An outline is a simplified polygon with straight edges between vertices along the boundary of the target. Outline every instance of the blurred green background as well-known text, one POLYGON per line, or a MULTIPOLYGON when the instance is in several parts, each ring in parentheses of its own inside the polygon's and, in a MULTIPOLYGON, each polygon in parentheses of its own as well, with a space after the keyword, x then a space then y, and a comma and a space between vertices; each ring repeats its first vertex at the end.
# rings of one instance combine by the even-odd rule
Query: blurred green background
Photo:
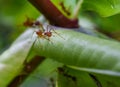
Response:
POLYGON ((25 30, 25 26, 24 28, 23 24, 26 19, 26 17, 34 18, 34 19, 38 17, 41 14, 26 0, 0 0, 0 53, 2 53, 5 49, 9 47, 12 42, 25 30))

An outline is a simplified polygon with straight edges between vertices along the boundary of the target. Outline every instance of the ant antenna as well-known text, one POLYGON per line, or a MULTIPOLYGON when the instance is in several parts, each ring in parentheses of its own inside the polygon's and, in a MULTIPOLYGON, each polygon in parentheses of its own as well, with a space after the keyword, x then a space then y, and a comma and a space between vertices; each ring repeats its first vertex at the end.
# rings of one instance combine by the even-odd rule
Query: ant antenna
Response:
POLYGON ((51 30, 60 37, 64 39, 65 40, 65 38, 63 38, 60 34, 56 32, 54 27, 50 25, 47 25, 47 30, 48 28, 50 32, 51 30))

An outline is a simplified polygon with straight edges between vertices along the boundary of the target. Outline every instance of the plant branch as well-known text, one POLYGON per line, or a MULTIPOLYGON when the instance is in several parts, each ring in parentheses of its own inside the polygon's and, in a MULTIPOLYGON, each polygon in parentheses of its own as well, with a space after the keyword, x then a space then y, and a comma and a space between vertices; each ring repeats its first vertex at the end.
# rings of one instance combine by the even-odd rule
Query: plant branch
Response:
POLYGON ((61 27, 70 28, 78 28, 79 27, 78 23, 78 19, 70 19, 63 15, 57 8, 58 7, 55 7, 53 3, 49 0, 29 0, 31 3, 32 4, 45 16, 50 23, 50 24, 61 27))

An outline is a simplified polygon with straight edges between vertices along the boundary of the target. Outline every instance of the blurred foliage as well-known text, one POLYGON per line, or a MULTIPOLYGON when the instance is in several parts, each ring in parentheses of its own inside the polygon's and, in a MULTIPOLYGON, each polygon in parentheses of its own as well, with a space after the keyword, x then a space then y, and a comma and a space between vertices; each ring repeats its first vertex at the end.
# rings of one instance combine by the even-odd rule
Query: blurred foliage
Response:
POLYGON ((92 22, 95 22, 98 26, 100 28, 104 31, 107 32, 112 32, 120 30, 120 26, 119 28, 120 24, 120 14, 119 14, 105 18, 103 17, 101 17, 92 12, 87 13, 89 12, 86 13, 83 15, 87 16, 92 20, 94 21, 92 22), (85 14, 86 14, 87 15, 85 15, 85 14))
POLYGON ((19 0, 0 0, 0 50, 1 48, 0 53, 5 49, 2 48, 5 48, 9 46, 12 42, 12 41, 16 39, 16 37, 22 33, 25 29, 25 26, 24 28, 23 24, 26 19, 26 17, 28 17, 36 19, 40 14, 27 0, 21 0, 23 1, 19 0))
POLYGON ((97 30, 102 33, 106 34, 106 35, 115 39, 120 40, 120 14, 118 14, 108 17, 102 17, 93 12, 89 11, 90 12, 82 11, 81 14, 81 16, 87 18, 89 20, 93 23, 95 24, 93 25, 95 25, 97 30))
POLYGON ((114 15, 120 13, 120 8, 119 10, 120 6, 120 0, 84 0, 83 7, 84 11, 85 9, 88 10, 93 11, 97 13, 101 16, 106 17, 114 15))
MULTIPOLYGON (((0 14, 0 49, 2 48, 4 48, 4 49, 2 49, 2 52, 6 47, 9 46, 10 43, 11 42, 10 37, 12 32, 13 32, 13 27, 12 26, 13 25, 11 21, 11 18, 6 17, 5 15, 0 14), (9 37, 9 38, 8 38, 9 37)), ((1 50, 0 50, 1 51, 1 50)))

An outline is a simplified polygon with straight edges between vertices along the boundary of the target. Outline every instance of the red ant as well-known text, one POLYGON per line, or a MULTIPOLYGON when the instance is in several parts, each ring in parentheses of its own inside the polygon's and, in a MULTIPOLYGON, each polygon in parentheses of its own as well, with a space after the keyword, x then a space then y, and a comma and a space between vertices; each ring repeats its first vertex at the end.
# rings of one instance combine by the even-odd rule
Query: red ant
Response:
POLYGON ((28 17, 25 18, 27 18, 25 22, 24 21, 23 26, 28 27, 42 27, 42 30, 43 28, 42 24, 38 21, 34 21, 34 20, 28 17))
POLYGON ((43 25, 41 25, 39 30, 35 32, 37 33, 36 34, 39 36, 37 37, 44 38, 50 41, 50 39, 48 39, 52 36, 52 32, 49 30, 48 32, 48 27, 46 32, 45 27, 44 29, 43 25))
POLYGON ((53 26, 47 25, 46 29, 44 28, 42 24, 38 21, 35 21, 28 17, 27 16, 27 20, 22 24, 26 27, 28 27, 39 28, 39 30, 37 31, 35 31, 38 36, 38 37, 43 38, 44 38, 50 41, 50 39, 49 39, 52 35, 52 34, 51 30, 55 31, 53 32, 59 35, 60 36, 54 29, 54 28, 51 27, 53 26))
POLYGON ((41 26, 41 31, 40 28, 38 32, 37 30, 36 33, 38 36, 39 37, 45 38, 46 39, 50 41, 50 39, 49 39, 52 35, 52 34, 51 30, 62 38, 64 38, 58 34, 54 29, 54 28, 51 27, 53 26, 47 25, 46 30, 43 26, 42 24, 41 26))
POLYGON ((47 37, 49 36, 45 35, 46 32, 46 35, 47 33, 46 31, 45 33, 43 31, 39 30, 37 31, 36 32, 36 33, 38 37, 43 38, 49 40, 47 37))
POLYGON ((34 23, 33 19, 32 19, 28 17, 27 17, 26 21, 22 24, 26 27, 32 27, 34 23))

